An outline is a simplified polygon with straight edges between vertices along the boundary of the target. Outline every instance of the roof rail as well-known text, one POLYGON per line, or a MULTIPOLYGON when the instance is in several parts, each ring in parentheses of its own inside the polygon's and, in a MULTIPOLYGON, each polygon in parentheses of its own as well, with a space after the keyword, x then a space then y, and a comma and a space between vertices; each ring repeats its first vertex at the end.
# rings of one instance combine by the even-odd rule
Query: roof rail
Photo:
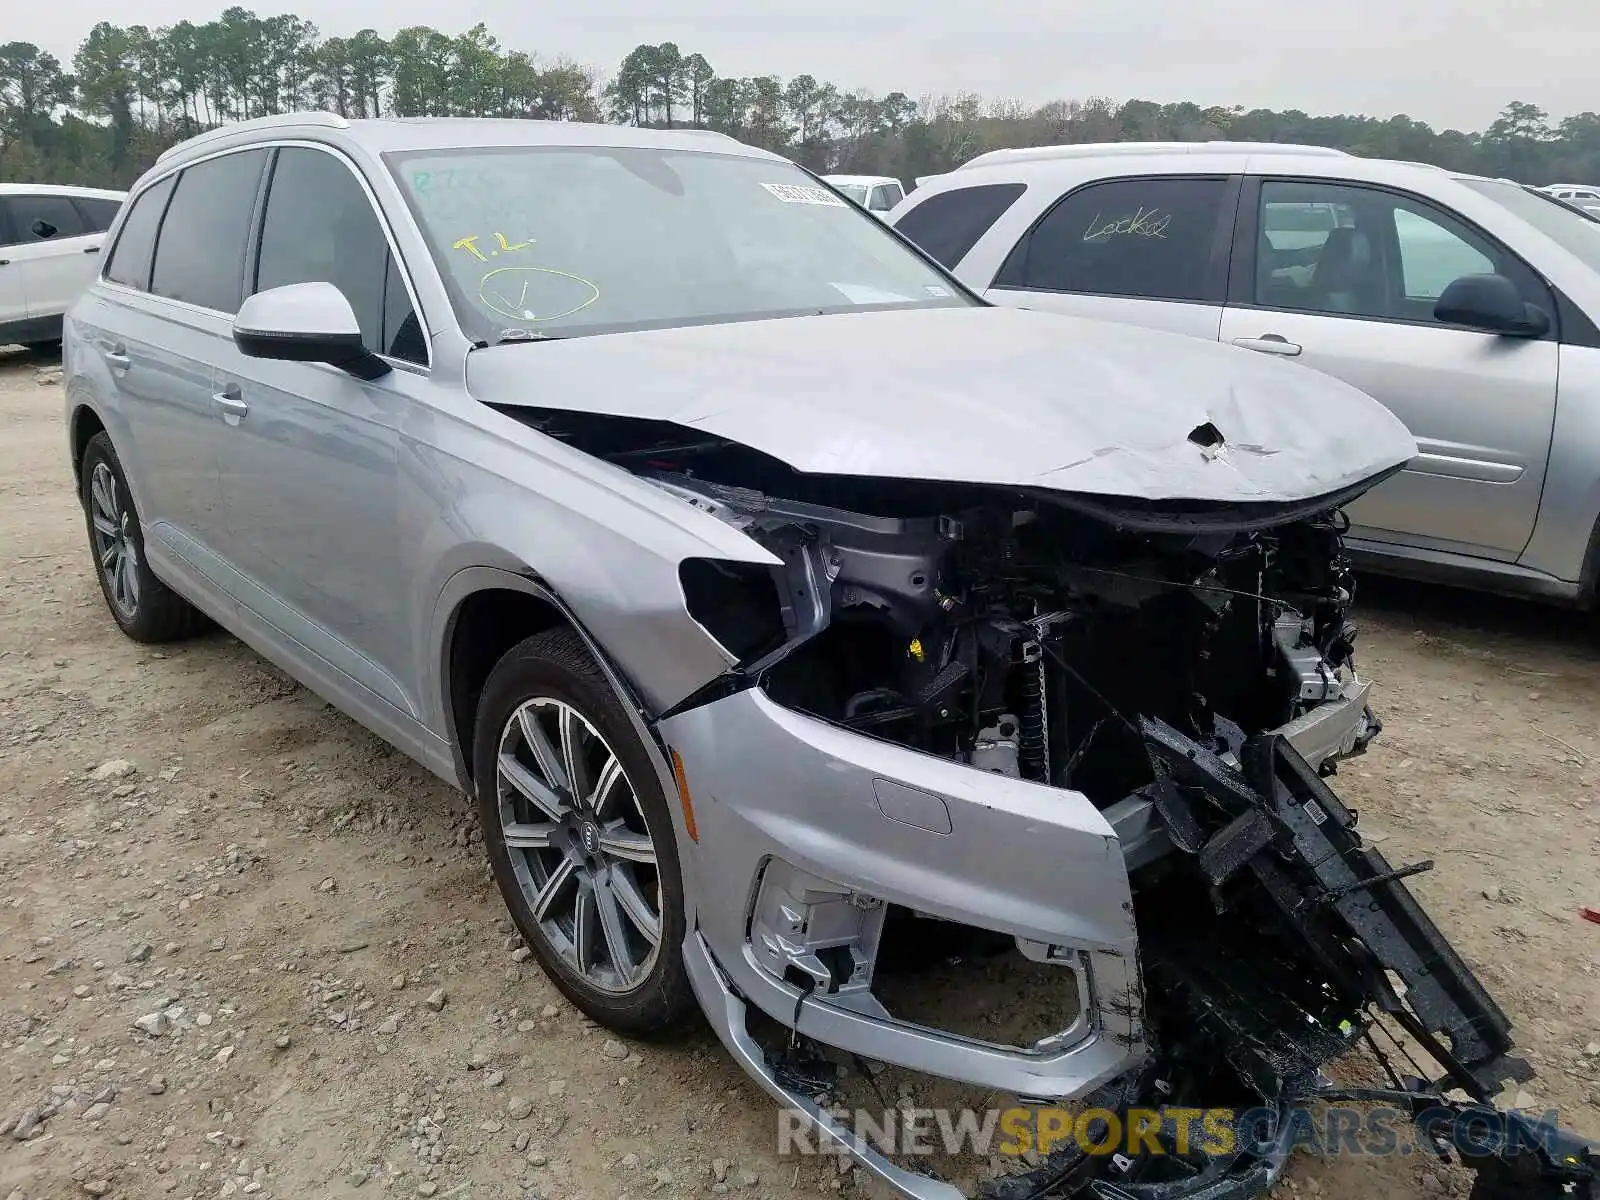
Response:
POLYGON ((673 127, 667 132, 682 133, 728 141, 737 141, 738 139, 727 133, 719 130, 695 126, 688 126, 684 127, 673 127))
POLYGON ((1234 153, 1302 155, 1350 157, 1347 152, 1329 147, 1282 143, 1211 140, 1207 141, 1134 141, 1067 144, 1063 145, 998 149, 981 154, 962 164, 959 169, 1013 162, 1040 161, 1112 155, 1234 153))
POLYGON ((168 160, 180 152, 221 140, 234 134, 272 128, 313 126, 323 128, 346 129, 350 127, 348 120, 332 112, 316 110, 269 115, 222 125, 194 136, 163 151, 156 160, 157 164, 168 160))

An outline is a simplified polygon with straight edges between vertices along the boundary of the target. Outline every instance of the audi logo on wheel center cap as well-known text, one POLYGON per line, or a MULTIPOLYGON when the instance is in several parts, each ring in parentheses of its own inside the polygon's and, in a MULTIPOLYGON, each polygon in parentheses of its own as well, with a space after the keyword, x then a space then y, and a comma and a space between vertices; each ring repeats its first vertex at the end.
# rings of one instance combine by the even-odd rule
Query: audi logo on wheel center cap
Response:
POLYGON ((600 846, 598 829, 594 823, 586 821, 582 823, 580 835, 582 844, 586 853, 593 854, 598 852, 600 846))

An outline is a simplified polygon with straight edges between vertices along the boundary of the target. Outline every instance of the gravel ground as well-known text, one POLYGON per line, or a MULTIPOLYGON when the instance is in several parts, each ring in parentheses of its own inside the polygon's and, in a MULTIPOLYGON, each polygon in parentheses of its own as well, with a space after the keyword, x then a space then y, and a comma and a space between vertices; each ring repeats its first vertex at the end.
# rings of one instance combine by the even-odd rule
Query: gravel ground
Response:
MULTIPOLYGON (((888 1193, 819 1161, 779 1158, 775 1110, 703 1030, 667 1045, 622 1044, 566 1006, 519 946, 489 881, 466 801, 223 634, 153 650, 118 635, 93 580, 65 453, 57 363, 0 352, 0 1125, 0 1198, 291 1197, 633 1198, 850 1192, 880 1200, 888 1193)), ((1440 867, 1411 885, 1511 1015, 1538 1074, 1524 1095, 1592 1138, 1600 1133, 1600 927, 1577 920, 1580 905, 1600 905, 1600 644, 1594 620, 1483 598, 1368 581, 1363 591, 1361 661, 1374 677, 1386 731, 1371 753, 1339 774, 1340 789, 1393 862, 1435 856, 1440 867)), ((1410 1160, 1295 1160, 1286 1191, 1367 1199, 1463 1193, 1464 1177, 1410 1160)))

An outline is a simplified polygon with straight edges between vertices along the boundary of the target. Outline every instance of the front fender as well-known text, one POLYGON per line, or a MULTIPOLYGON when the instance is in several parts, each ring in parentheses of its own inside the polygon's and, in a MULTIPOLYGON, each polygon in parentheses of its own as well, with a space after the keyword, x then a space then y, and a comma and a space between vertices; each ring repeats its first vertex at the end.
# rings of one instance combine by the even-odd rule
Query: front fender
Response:
POLYGON ((550 587, 527 571, 517 571, 495 566, 476 566, 462 569, 450 577, 436 599, 429 643, 436 649, 425 694, 437 708, 451 748, 458 785, 470 795, 473 789, 448 695, 448 655, 454 631, 454 623, 464 601, 476 593, 492 590, 517 592, 546 604, 581 638, 616 695, 650 761, 672 817, 679 862, 689 899, 702 894, 698 887, 698 859, 680 806, 672 801, 678 795, 675 778, 664 747, 651 724, 640 695, 581 620, 550 587))
POLYGON ((684 558, 703 557, 770 565, 780 560, 739 530, 625 471, 559 443, 506 417, 503 429, 448 422, 411 443, 402 471, 420 491, 411 510, 420 516, 407 524, 423 596, 437 598, 419 613, 420 675, 430 682, 423 694, 434 698, 431 725, 443 729, 439 684, 440 611, 454 611, 444 598, 466 585, 461 573, 476 568, 539 583, 582 628, 651 715, 661 713, 734 665, 731 657, 688 613, 678 572, 684 558))

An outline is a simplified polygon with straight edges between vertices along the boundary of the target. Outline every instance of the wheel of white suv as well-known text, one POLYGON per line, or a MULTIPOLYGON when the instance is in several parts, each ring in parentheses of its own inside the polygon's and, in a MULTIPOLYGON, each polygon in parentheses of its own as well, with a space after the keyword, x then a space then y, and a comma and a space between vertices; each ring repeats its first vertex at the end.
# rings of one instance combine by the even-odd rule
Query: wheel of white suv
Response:
POLYGON ((584 1013, 608 1028, 633 1035, 663 1034, 681 1024, 695 1004, 681 953, 685 924, 682 882, 668 805, 643 747, 609 685, 578 636, 564 628, 529 637, 506 653, 492 671, 479 702, 474 745, 474 777, 483 836, 496 880, 517 927, 557 987, 584 1013))
POLYGON ((96 573, 110 613, 125 634, 139 643, 159 643, 194 635, 208 627, 208 619, 154 575, 146 562, 142 529, 120 462, 108 434, 100 431, 89 440, 81 464, 81 496, 96 573))

